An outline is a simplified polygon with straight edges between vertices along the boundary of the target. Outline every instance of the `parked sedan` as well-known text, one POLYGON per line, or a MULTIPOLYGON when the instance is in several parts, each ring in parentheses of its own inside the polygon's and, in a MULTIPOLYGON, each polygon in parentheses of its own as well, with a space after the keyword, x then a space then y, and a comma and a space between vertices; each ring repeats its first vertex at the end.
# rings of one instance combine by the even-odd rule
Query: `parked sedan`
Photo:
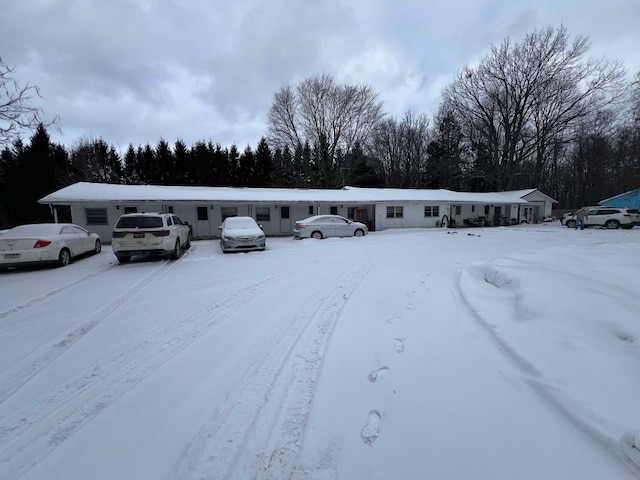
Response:
POLYGON ((350 220, 338 215, 317 215, 295 222, 294 233, 295 238, 313 238, 320 239, 328 237, 344 237, 355 236, 360 237, 365 235, 369 232, 367 226, 362 223, 350 220))
POLYGON ((219 228, 221 231, 221 247, 223 252, 257 250, 265 250, 266 244, 265 233, 252 217, 243 216, 227 217, 219 228))
POLYGON ((52 223, 54 224, 33 224, 17 226, 4 232, 0 237, 0 268, 4 269, 12 267, 41 263, 56 263, 61 266, 69 265, 74 257, 89 253, 99 253, 101 249, 101 240, 98 235, 73 224, 52 223))

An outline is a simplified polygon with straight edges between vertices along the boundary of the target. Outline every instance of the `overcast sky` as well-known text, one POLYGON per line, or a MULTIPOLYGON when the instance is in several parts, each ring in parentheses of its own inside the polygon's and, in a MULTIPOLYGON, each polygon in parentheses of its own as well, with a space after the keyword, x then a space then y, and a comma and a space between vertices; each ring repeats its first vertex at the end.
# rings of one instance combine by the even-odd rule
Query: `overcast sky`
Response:
POLYGON ((536 29, 564 24, 572 36, 587 35, 591 42, 590 56, 621 60, 631 75, 640 70, 640 0, 267 0, 2 0, 0 15, 0 58, 15 69, 15 77, 21 82, 39 86, 42 97, 36 101, 48 120, 59 115, 62 133, 50 129, 52 141, 72 145, 83 139, 103 139, 119 148, 157 143, 161 137, 172 144, 180 137, 190 146, 198 140, 254 148, 266 131, 266 116, 274 93, 285 84, 295 85, 304 78, 328 72, 340 83, 369 85, 377 91, 387 113, 397 118, 407 111, 434 115, 440 102, 440 94, 459 68, 475 62, 507 37, 516 40, 536 29))

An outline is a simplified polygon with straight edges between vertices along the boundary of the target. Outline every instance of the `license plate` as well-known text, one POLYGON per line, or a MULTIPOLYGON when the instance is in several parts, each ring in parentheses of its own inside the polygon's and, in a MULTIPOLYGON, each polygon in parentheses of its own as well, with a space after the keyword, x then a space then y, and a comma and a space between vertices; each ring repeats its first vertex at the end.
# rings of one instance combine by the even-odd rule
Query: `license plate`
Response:
POLYGON ((5 254, 4 257, 6 259, 13 259, 20 258, 20 254, 18 253, 13 253, 9 254, 5 254))
POLYGON ((134 233, 134 238, 143 238, 145 237, 145 233, 143 232, 141 233, 134 233))

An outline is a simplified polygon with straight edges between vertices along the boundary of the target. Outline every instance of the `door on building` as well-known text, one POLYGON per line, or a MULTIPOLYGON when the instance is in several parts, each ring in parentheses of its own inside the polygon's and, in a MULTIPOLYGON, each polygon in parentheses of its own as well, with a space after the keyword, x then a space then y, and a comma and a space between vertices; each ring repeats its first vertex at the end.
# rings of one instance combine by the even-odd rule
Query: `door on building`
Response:
POLYGON ((494 207, 493 224, 494 226, 498 226, 501 225, 501 217, 502 215, 501 206, 496 206, 494 207))
POLYGON ((450 215, 449 220, 450 224, 457 226, 462 226, 463 223, 461 215, 461 205, 451 205, 450 211, 450 215))
POLYGON ((292 231, 290 212, 290 206, 280 206, 280 233, 291 233, 292 231))
POLYGON ((528 223, 533 223, 534 221, 534 214, 533 216, 534 209, 533 207, 527 206, 528 207, 523 207, 524 218, 520 220, 522 221, 523 220, 527 222, 528 223))
POLYGON ((210 216, 210 211, 208 206, 196 206, 196 223, 194 226, 193 236, 199 238, 210 238, 212 235, 211 231, 210 216))

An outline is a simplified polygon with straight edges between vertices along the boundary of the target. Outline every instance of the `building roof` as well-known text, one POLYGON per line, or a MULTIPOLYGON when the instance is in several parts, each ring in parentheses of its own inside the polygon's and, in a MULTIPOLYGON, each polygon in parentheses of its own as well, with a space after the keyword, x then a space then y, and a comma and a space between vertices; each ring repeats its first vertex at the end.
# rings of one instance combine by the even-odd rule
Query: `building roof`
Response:
POLYGON ((598 201, 599 205, 606 205, 620 207, 636 208, 640 208, 640 189, 635 189, 603 200, 599 202, 598 201))
POLYGON ((528 202, 522 198, 536 189, 501 192, 480 193, 468 192, 459 192, 448 190, 373 188, 345 187, 339 190, 321 189, 217 187, 142 185, 128 185, 79 182, 61 189, 46 196, 38 201, 43 204, 66 204, 96 202, 158 201, 165 202, 183 201, 200 202, 266 202, 313 203, 329 202, 344 203, 433 202, 504 204, 524 204, 528 202))

